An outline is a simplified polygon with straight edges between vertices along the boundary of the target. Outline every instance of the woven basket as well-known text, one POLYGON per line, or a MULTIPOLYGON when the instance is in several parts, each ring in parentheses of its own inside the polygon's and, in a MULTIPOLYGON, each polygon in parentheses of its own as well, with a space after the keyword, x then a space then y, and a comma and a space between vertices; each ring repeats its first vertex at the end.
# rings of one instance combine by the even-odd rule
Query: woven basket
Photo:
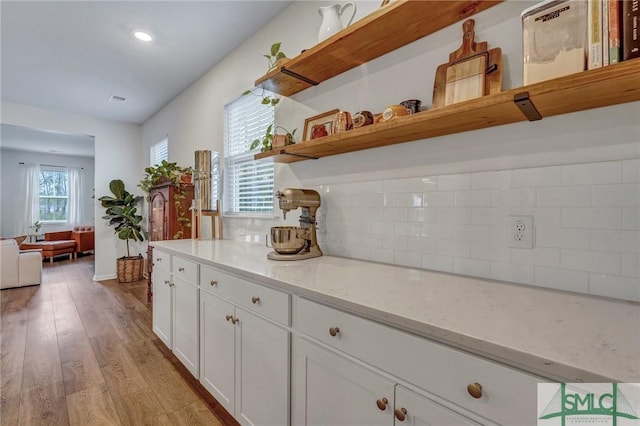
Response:
POLYGON ((120 283, 129 283, 139 281, 143 279, 143 268, 144 262, 143 257, 140 255, 133 257, 123 257, 117 259, 117 278, 120 283))

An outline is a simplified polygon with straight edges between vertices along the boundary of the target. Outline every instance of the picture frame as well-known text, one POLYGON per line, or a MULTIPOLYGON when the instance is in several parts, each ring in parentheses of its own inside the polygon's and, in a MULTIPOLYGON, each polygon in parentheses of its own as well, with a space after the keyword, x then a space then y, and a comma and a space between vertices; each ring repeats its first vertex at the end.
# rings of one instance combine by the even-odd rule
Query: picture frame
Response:
POLYGON ((336 115, 339 111, 339 109, 335 109, 328 111, 306 119, 305 122, 303 136, 303 141, 314 139, 320 137, 331 135, 333 132, 333 123, 336 115), (324 131, 321 132, 319 137, 317 133, 314 138, 313 135, 314 126, 324 125, 324 131))

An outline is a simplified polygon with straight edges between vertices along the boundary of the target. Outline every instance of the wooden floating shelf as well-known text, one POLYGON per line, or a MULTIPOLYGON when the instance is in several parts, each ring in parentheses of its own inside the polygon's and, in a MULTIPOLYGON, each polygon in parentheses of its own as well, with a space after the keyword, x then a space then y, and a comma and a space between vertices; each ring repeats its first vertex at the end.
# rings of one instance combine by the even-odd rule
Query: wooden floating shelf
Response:
POLYGON ((516 95, 528 92, 528 97, 542 118, 551 116, 640 100, 640 58, 604 67, 587 71, 478 98, 452 105, 390 120, 341 133, 303 142, 256 155, 255 159, 270 159, 276 162, 289 163, 412 141, 508 124, 528 120, 513 100, 516 95))
POLYGON ((290 96, 419 39, 495 5, 503 0, 484 0, 480 1, 458 0, 396 0, 365 17, 324 41, 288 61, 285 65, 270 72, 256 81, 255 86, 259 86, 284 96, 290 96))

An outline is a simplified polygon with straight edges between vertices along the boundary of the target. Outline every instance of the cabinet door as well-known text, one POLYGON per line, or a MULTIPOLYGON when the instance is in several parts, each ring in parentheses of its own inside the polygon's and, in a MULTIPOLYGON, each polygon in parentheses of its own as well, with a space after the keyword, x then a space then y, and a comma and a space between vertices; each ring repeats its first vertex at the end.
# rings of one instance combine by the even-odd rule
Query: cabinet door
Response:
POLYGON ((394 383, 373 371, 303 339, 297 338, 294 343, 295 348, 294 365, 293 414, 293 424, 297 425, 352 426, 393 426, 393 413, 394 383))
POLYGON ((290 332, 241 308, 236 307, 236 317, 238 321, 236 325, 236 407, 235 416, 242 425, 289 425, 289 374, 290 332))
POLYGON ((213 395, 216 400, 222 404, 229 413, 234 414, 235 364, 235 328, 232 322, 226 320, 226 316, 235 314, 233 305, 206 292, 202 291, 200 297, 200 380, 202 385, 213 395))
POLYGON ((174 290, 173 349, 174 354, 183 364, 196 378, 198 377, 199 359, 199 288, 174 274, 174 290))
POLYGON ((149 240, 154 241, 163 240, 167 240, 167 228, 166 230, 167 222, 167 198, 164 190, 158 189, 153 189, 150 194, 149 233, 149 240))
POLYGON ((478 424, 434 402, 427 398, 400 385, 397 385, 395 395, 395 410, 400 411, 395 417, 395 426, 423 426, 434 425, 443 426, 478 425, 478 424))
POLYGON ((172 331, 173 327, 172 323, 173 309, 171 274, 163 269, 158 268, 154 268, 152 273, 153 293, 153 308, 152 313, 153 331, 167 347, 172 348, 172 331))

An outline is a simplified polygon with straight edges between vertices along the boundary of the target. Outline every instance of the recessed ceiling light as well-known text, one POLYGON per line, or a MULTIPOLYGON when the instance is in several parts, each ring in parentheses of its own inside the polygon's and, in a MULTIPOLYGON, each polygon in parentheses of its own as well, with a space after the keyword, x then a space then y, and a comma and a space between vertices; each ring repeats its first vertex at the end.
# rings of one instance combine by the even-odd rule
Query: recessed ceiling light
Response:
POLYGON ((109 96, 109 100, 113 102, 123 102, 127 99, 125 97, 113 94, 109 96))
POLYGON ((141 41, 148 42, 152 41, 153 39, 152 35, 144 31, 139 30, 135 30, 133 33, 134 37, 141 41))

